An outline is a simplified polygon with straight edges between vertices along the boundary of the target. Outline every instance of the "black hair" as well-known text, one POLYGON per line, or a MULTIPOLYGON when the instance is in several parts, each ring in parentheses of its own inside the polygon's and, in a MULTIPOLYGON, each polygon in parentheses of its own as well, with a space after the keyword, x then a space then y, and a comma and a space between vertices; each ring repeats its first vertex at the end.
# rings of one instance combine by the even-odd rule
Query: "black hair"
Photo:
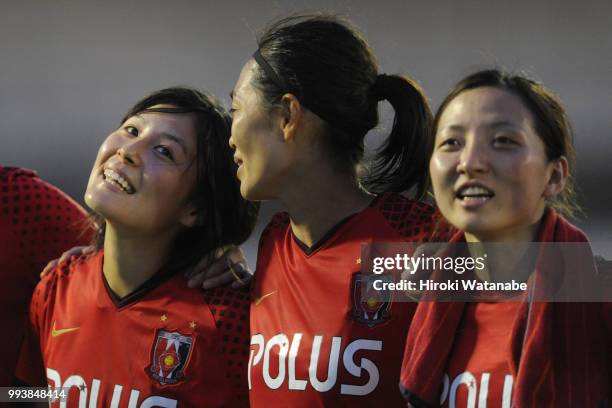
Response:
POLYGON ((360 34, 348 21, 334 15, 319 14, 288 17, 272 23, 258 39, 259 50, 254 57, 258 64, 253 77, 253 85, 260 90, 268 107, 277 105, 283 94, 290 93, 296 96, 302 105, 321 118, 326 124, 325 142, 339 162, 354 168, 364 157, 364 140, 366 133, 378 124, 378 101, 388 100, 396 112, 390 135, 376 153, 368 167, 369 171, 360 181, 369 192, 378 193, 385 191, 403 191, 414 188, 419 197, 424 193, 428 182, 426 157, 428 138, 432 119, 431 110, 421 88, 409 78, 397 75, 378 75, 377 62, 370 48, 360 34))
MULTIPOLYGON (((582 211, 577 203, 574 178, 575 160, 575 149, 573 143, 572 129, 567 115, 558 96, 541 84, 523 75, 511 73, 500 69, 489 69, 476 72, 462 79, 455 85, 442 102, 434 118, 433 129, 431 139, 435 138, 441 115, 451 101, 464 91, 482 87, 492 87, 505 90, 517 96, 531 113, 534 120, 534 127, 537 134, 544 143, 547 160, 552 161, 564 156, 568 163, 568 175, 564 190, 556 197, 550 200, 550 205, 564 215, 571 218, 582 211)), ((428 159, 433 153, 433 141, 429 145, 428 159)))
MULTIPOLYGON (((194 226, 183 228, 174 241, 170 254, 162 269, 167 272, 181 271, 194 265, 206 255, 216 249, 229 244, 239 245, 249 237, 256 222, 259 205, 245 200, 240 196, 239 183, 236 177, 236 165, 233 160, 233 152, 229 146, 231 122, 230 116, 219 101, 209 93, 185 87, 172 87, 153 92, 135 104, 122 119, 121 124, 134 115, 147 112, 154 112, 175 114, 186 113, 195 115, 194 127, 196 134, 197 152, 194 164, 197 166, 197 180, 191 191, 189 199, 198 210, 198 219, 194 226), (163 107, 154 107, 157 105, 167 105, 163 107)), ((96 223, 100 226, 95 244, 98 248, 102 247, 104 238, 104 221, 98 215, 96 223)))

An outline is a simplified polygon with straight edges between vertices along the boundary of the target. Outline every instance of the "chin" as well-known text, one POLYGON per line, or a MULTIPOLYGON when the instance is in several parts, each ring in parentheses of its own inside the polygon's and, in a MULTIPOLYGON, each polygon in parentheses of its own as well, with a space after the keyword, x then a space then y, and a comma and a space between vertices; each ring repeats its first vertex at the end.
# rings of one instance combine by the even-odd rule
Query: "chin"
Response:
POLYGON ((256 186, 250 185, 246 182, 241 182, 240 187, 240 192, 243 198, 250 201, 261 201, 273 199, 259 186, 255 185, 256 186))
POLYGON ((486 220, 480 219, 454 219, 450 218, 448 220, 452 225, 458 229, 475 236, 480 236, 485 235, 489 232, 487 226, 486 220))
POLYGON ((99 200, 95 193, 90 192, 89 189, 85 192, 84 199, 84 201, 87 206, 92 210, 96 212, 98 212, 99 202, 99 200))
POLYGON ((105 193, 95 190, 92 192, 87 191, 84 198, 85 204, 93 211, 101 216, 106 219, 118 210, 118 205, 114 199, 114 197, 105 197, 105 193))
POLYGON ((267 199, 263 197, 255 192, 251 191, 247 191, 243 192, 241 189, 241 194, 244 199, 250 201, 263 201, 267 199))
POLYGON ((241 183, 240 186, 240 193, 243 198, 247 200, 253 200, 251 197, 251 193, 248 188, 243 184, 245 183, 241 183))
POLYGON ((255 202, 266 201, 274 200, 278 197, 276 197, 264 194, 249 193, 245 195, 243 195, 243 198, 249 201, 255 202))

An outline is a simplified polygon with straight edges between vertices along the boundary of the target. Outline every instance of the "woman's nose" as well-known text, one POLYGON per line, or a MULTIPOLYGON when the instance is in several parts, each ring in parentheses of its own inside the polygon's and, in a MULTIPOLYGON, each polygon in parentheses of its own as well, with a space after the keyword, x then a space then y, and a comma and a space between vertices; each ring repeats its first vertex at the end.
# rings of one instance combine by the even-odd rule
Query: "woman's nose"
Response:
POLYGON ((463 148, 460 156, 460 160, 457 169, 459 173, 474 174, 487 172, 489 170, 490 160, 487 147, 482 143, 471 141, 463 148))
POLYGON ((118 148, 117 154, 121 159, 125 163, 134 166, 140 166, 142 162, 141 161, 141 147, 137 140, 133 142, 126 144, 119 149, 118 148))

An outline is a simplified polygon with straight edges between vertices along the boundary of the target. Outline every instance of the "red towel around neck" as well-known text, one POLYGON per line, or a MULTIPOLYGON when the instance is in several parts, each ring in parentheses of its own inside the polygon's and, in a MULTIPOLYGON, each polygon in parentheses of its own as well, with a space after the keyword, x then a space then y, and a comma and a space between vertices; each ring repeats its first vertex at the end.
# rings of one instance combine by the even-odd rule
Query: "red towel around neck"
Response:
MULTIPOLYGON (((506 354, 514 379, 512 406, 520 408, 563 407, 612 407, 612 305, 608 303, 555 303, 535 302, 529 303, 525 301, 520 306, 512 327, 509 349, 499 351, 506 354)), ((407 401, 414 407, 439 407, 442 380, 464 311, 465 303, 435 302, 421 302, 414 316, 407 339, 402 369, 400 387, 407 401)), ((538 237, 539 242, 587 242, 586 234, 549 209, 543 218, 538 237)), ((463 241, 463 233, 459 232, 450 241, 463 241)))

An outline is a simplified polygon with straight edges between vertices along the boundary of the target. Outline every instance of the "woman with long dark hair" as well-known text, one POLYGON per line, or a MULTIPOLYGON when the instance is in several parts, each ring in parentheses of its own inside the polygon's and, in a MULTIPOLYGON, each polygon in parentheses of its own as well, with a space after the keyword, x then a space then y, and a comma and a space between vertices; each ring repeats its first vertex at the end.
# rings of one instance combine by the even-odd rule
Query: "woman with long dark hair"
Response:
POLYGON ((247 404, 245 363, 248 351, 248 293, 230 289, 218 289, 204 292, 188 288, 181 272, 198 262, 203 255, 230 244, 238 245, 248 238, 255 220, 256 208, 240 197, 233 160, 228 144, 230 125, 229 115, 210 94, 187 88, 168 88, 149 95, 129 110, 118 128, 109 135, 101 146, 94 164, 85 195, 86 204, 97 214, 99 229, 96 251, 57 265, 37 286, 30 306, 29 335, 22 350, 17 376, 23 383, 68 389, 68 406, 160 406, 243 406, 247 404))
POLYGON ((612 315, 609 303, 546 302, 554 298, 533 298, 533 294, 548 293, 549 287, 541 284, 570 278, 581 284, 596 278, 586 234, 566 220, 576 212, 573 181, 575 155, 568 118, 558 98, 542 85, 524 77, 495 70, 476 72, 460 81, 442 102, 434 121, 433 143, 429 163, 432 186, 438 208, 447 221, 459 230, 451 239, 451 243, 474 243, 481 246, 506 244, 505 265, 488 261, 490 279, 495 280, 507 269, 529 285, 526 297, 515 297, 505 302, 420 302, 407 338, 401 382, 407 401, 414 407, 469 407, 482 406, 521 407, 606 407, 611 403, 610 350, 612 315), (578 243, 588 251, 586 255, 551 269, 551 254, 543 251, 529 263, 528 242, 578 243))
POLYGON ((422 241, 431 237, 434 210, 428 205, 398 194, 409 190, 418 198, 425 192, 427 136, 431 123, 430 108, 419 86, 407 77, 381 74, 372 51, 359 33, 346 21, 335 16, 317 15, 285 18, 271 25, 259 39, 259 47, 243 68, 232 94, 232 144, 242 196, 250 200, 279 200, 288 210, 275 216, 261 236, 252 294, 251 327, 251 353, 248 367, 251 405, 255 406, 322 406, 402 404, 397 384, 404 339, 399 335, 410 326, 414 305, 375 300, 361 293, 363 278, 360 272, 361 245, 374 241, 422 241), (395 111, 393 126, 373 160, 364 162, 364 136, 378 124, 378 105, 387 100, 395 111))

